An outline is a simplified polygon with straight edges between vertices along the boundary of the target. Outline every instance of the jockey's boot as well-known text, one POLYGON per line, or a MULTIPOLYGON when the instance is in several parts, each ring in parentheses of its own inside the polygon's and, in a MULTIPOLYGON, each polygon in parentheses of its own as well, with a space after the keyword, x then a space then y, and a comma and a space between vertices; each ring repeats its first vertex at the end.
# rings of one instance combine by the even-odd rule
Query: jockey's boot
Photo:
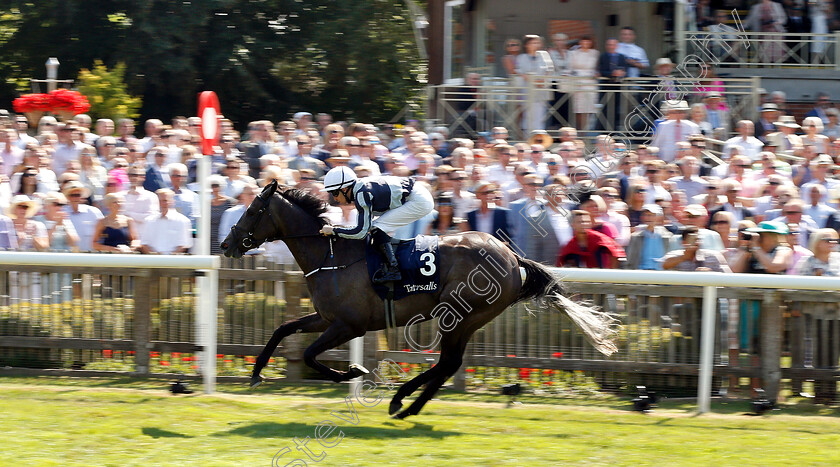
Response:
POLYGON ((379 272, 375 276, 374 282, 379 283, 384 283, 401 280, 401 274, 398 267, 398 262, 395 256, 394 247, 389 241, 378 246, 385 260, 379 272))
POLYGON ((385 260, 380 270, 374 276, 373 282, 379 284, 401 280, 401 275, 398 266, 398 262, 396 258, 393 246, 390 242, 391 238, 386 233, 379 229, 372 229, 371 233, 371 237, 375 245, 385 260))

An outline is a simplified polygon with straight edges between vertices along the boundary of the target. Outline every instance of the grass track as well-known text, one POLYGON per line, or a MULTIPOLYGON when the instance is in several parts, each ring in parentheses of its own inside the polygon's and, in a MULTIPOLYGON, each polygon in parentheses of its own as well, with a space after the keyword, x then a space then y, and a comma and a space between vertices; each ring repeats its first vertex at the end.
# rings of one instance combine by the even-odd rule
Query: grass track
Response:
POLYGON ((123 466, 137 465, 268 466, 277 452, 286 446, 292 450, 276 462, 281 466, 305 454, 295 450, 294 438, 312 437, 316 423, 332 418, 345 436, 337 446, 325 449, 312 440, 308 445, 314 453, 326 456, 317 465, 432 465, 439 466, 511 465, 840 465, 840 419, 836 410, 814 408, 808 403, 790 406, 762 417, 746 417, 747 402, 714 405, 715 414, 693 417, 692 406, 671 402, 647 415, 630 412, 626 401, 612 398, 570 400, 526 397, 523 405, 505 409, 498 396, 444 393, 440 400, 431 401, 421 415, 401 422, 387 417, 387 404, 392 392, 377 406, 365 407, 354 402, 359 425, 332 417, 332 410, 348 415, 343 386, 316 385, 286 386, 276 383, 249 394, 240 387, 222 385, 217 395, 170 396, 163 381, 117 379, 17 378, 0 376, 0 465, 123 466))

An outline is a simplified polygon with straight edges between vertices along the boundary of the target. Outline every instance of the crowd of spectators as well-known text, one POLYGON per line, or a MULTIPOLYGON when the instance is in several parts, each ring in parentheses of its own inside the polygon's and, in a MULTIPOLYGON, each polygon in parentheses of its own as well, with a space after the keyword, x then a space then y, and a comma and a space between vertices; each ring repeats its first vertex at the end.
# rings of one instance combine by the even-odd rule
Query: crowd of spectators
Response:
MULTIPOLYGON (((762 121, 736 121, 737 135, 727 140, 719 157, 709 157, 705 138, 690 125, 688 132, 674 131, 690 111, 684 101, 670 105, 650 144, 629 147, 602 134, 589 149, 573 127, 561 127, 557 141, 544 131, 534 131, 526 142, 513 142, 504 126, 473 139, 449 137, 443 126, 424 133, 415 120, 400 128, 331 121, 330 115, 300 112, 286 122, 253 121, 242 136, 228 120, 222 120, 222 135, 212 159, 211 196, 212 253, 264 184, 274 180, 307 191, 331 205, 327 215, 334 225, 355 225, 355 207, 336 205, 319 182, 330 167, 349 165, 360 177, 384 175, 413 176, 436 195, 435 212, 395 233, 398 238, 476 230, 491 233, 522 255, 546 264, 573 267, 699 270, 786 274, 840 275, 837 251, 840 139, 829 133, 831 104, 824 95, 801 127, 793 116, 780 114, 778 104, 768 103, 762 109, 762 121)), ((142 137, 136 135, 133 121, 92 120, 81 114, 69 122, 43 117, 37 129, 29 129, 23 115, 0 119, 0 158, 3 170, 0 182, 0 247, 30 251, 92 251, 172 254, 192 252, 199 211, 196 181, 200 118, 174 118, 169 126, 153 118, 144 123, 142 137)), ((287 264, 294 261, 282 242, 273 242, 254 252, 287 264)))

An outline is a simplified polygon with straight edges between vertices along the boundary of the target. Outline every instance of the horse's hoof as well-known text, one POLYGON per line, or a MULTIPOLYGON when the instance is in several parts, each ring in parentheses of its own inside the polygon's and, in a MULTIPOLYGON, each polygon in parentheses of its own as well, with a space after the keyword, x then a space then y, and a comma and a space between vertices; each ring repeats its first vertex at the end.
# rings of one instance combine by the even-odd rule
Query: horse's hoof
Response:
POLYGON ((391 403, 389 407, 389 415, 393 416, 393 418, 396 418, 395 414, 402 408, 403 404, 400 402, 391 402, 391 403))
POLYGON ((364 367, 360 365, 354 363, 349 365, 349 372, 352 374, 354 378, 360 376, 369 374, 369 371, 364 367))
POLYGON ((403 419, 415 414, 410 413, 409 410, 406 410, 391 416, 393 417, 391 418, 398 419, 403 419))
POLYGON ((251 377, 250 385, 250 389, 254 389, 261 385, 265 380, 266 379, 262 376, 260 375, 256 375, 251 377))

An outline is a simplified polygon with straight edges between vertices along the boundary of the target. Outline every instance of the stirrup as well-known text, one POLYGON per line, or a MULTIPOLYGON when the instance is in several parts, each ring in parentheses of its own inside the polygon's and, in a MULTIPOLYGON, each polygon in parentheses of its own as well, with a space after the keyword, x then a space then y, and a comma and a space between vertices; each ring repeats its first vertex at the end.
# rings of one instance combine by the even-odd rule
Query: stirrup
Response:
POLYGON ((372 281, 376 284, 382 284, 390 282, 403 280, 402 279, 399 269, 390 267, 386 265, 384 267, 375 273, 372 281))

